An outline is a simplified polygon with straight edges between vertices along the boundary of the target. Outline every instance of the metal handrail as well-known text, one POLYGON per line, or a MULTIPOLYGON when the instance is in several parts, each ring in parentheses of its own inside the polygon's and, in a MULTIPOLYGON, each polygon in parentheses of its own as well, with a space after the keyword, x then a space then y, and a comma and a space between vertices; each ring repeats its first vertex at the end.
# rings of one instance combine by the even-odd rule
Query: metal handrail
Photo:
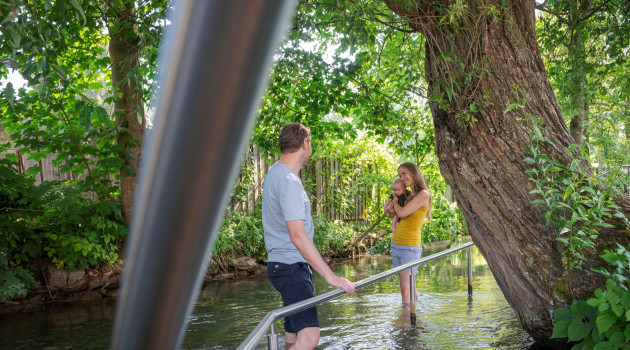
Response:
MULTIPOLYGON (((320 295, 268 312, 258 325, 239 346, 237 350, 246 350, 253 349, 262 339, 267 329, 272 325, 274 321, 280 318, 285 317, 328 301, 339 297, 345 295, 345 291, 341 289, 336 289, 320 295)), ((370 277, 354 283, 356 291, 405 270, 424 263, 440 258, 457 251, 473 246, 474 242, 469 242, 443 251, 397 267, 370 277)))

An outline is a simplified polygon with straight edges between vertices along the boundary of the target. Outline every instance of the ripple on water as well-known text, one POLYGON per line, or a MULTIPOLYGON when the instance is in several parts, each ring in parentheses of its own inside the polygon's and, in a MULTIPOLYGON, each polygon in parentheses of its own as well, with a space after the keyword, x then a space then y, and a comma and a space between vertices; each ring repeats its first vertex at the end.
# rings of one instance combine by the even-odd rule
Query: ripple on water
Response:
MULTIPOLYGON (((397 276, 392 277, 357 291, 352 297, 344 297, 325 303, 317 308, 322 328, 319 349, 527 349, 532 341, 521 329, 514 313, 505 300, 492 275, 477 251, 473 248, 474 272, 474 296, 468 300, 465 261, 465 251, 448 259, 440 259, 419 270, 417 278, 421 295, 418 305, 416 325, 409 325, 409 310, 402 307, 397 276)), ((202 288, 189 323, 181 349, 235 349, 259 323, 267 313, 282 306, 281 299, 265 276, 252 279, 211 283, 202 288)), ((107 349, 110 341, 114 305, 79 305, 72 307, 57 307, 22 315, 13 315, 10 320, 0 318, 0 349, 36 350, 47 349, 107 349)), ((391 258, 385 255, 350 260, 332 267, 337 274, 356 281, 391 268, 391 258)), ((333 289, 316 273, 314 280, 317 295, 333 289)), ((274 323, 275 332, 280 333, 279 348, 283 348, 282 319, 274 323)), ((266 341, 262 341, 256 349, 266 349, 266 341)))

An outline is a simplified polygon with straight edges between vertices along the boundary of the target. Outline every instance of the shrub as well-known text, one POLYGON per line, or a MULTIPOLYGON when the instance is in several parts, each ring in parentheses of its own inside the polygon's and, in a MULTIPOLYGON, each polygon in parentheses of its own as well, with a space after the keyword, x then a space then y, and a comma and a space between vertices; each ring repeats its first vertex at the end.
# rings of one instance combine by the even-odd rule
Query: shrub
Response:
POLYGON ((32 177, 17 172, 12 166, 13 162, 10 158, 0 159, 0 257, 0 286, 4 298, 23 293, 25 289, 32 284, 34 280, 31 272, 21 266, 33 259, 51 260, 58 268, 65 268, 69 270, 116 262, 118 258, 117 251, 126 236, 127 230, 118 201, 93 199, 87 194, 74 187, 72 181, 47 181, 36 187, 32 177))

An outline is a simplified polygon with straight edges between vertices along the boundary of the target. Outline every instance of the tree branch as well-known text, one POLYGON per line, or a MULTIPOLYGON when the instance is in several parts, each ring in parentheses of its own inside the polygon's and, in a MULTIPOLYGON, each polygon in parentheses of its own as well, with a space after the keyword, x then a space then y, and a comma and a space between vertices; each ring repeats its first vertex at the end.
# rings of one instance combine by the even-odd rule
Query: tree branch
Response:
MULTIPOLYGON (((569 13, 567 12, 558 12, 547 9, 544 5, 538 5, 538 4, 534 7, 538 10, 544 12, 549 13, 558 17, 561 17, 569 15, 569 13)), ((548 2, 546 1, 543 3, 545 4, 548 2)))

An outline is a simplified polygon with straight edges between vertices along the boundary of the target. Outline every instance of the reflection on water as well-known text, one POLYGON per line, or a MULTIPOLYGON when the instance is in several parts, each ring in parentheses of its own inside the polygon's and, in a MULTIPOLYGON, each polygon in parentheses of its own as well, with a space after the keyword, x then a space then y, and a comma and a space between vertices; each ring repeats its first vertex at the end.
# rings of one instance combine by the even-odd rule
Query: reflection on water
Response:
MULTIPOLYGON (((502 294, 481 255, 473 247, 474 294, 471 300, 467 294, 467 251, 463 250, 421 266, 417 275, 418 288, 421 294, 418 304, 416 325, 409 324, 409 310, 402 307, 396 276, 357 291, 353 297, 343 297, 317 306, 322 328, 319 349, 528 349, 533 342, 520 327, 517 319, 502 294)), ((252 279, 211 283, 201 291, 182 344, 182 349, 235 349, 268 312, 282 306, 280 298, 265 276, 252 279)), ((110 341, 114 307, 113 303, 84 305, 58 306, 41 311, 18 315, 0 316, 0 349, 107 349, 110 341)), ((391 268, 391 259, 387 256, 368 256, 336 263, 331 268, 354 282, 391 268)), ((333 289, 315 274, 316 295, 333 289)), ((277 320, 273 327, 278 332, 281 346, 283 341, 282 320, 277 320)), ((426 249, 422 256, 427 256, 444 248, 426 249)), ((266 349, 266 341, 262 341, 257 348, 266 349)))
POLYGON ((83 349, 108 349, 110 341, 115 305, 111 302, 76 305, 56 305, 39 311, 5 316, 0 316, 0 349, 24 350, 83 349))
MULTIPOLYGON (((409 309, 402 308, 397 275, 362 289, 352 297, 343 297, 318 306, 321 328, 321 339, 318 349, 529 349, 533 342, 523 330, 497 285, 485 261, 477 249, 473 247, 473 298, 468 299, 467 260, 467 250, 460 251, 438 260, 420 266, 417 278, 418 289, 421 293, 417 309, 417 322, 415 326, 410 325, 409 309)), ((282 306, 280 298, 267 279, 263 277, 251 280, 210 284, 202 292, 184 340, 182 349, 235 349, 268 312, 282 306)), ((332 267, 335 272, 354 282, 392 268, 390 256, 367 256, 338 263, 332 267)), ((332 290, 319 276, 314 275, 316 295, 332 290)), ((273 324, 282 345, 283 328, 281 319, 273 324)), ((446 248, 425 249, 424 257, 446 248)), ((262 340, 256 349, 266 349, 266 340, 262 340)))

